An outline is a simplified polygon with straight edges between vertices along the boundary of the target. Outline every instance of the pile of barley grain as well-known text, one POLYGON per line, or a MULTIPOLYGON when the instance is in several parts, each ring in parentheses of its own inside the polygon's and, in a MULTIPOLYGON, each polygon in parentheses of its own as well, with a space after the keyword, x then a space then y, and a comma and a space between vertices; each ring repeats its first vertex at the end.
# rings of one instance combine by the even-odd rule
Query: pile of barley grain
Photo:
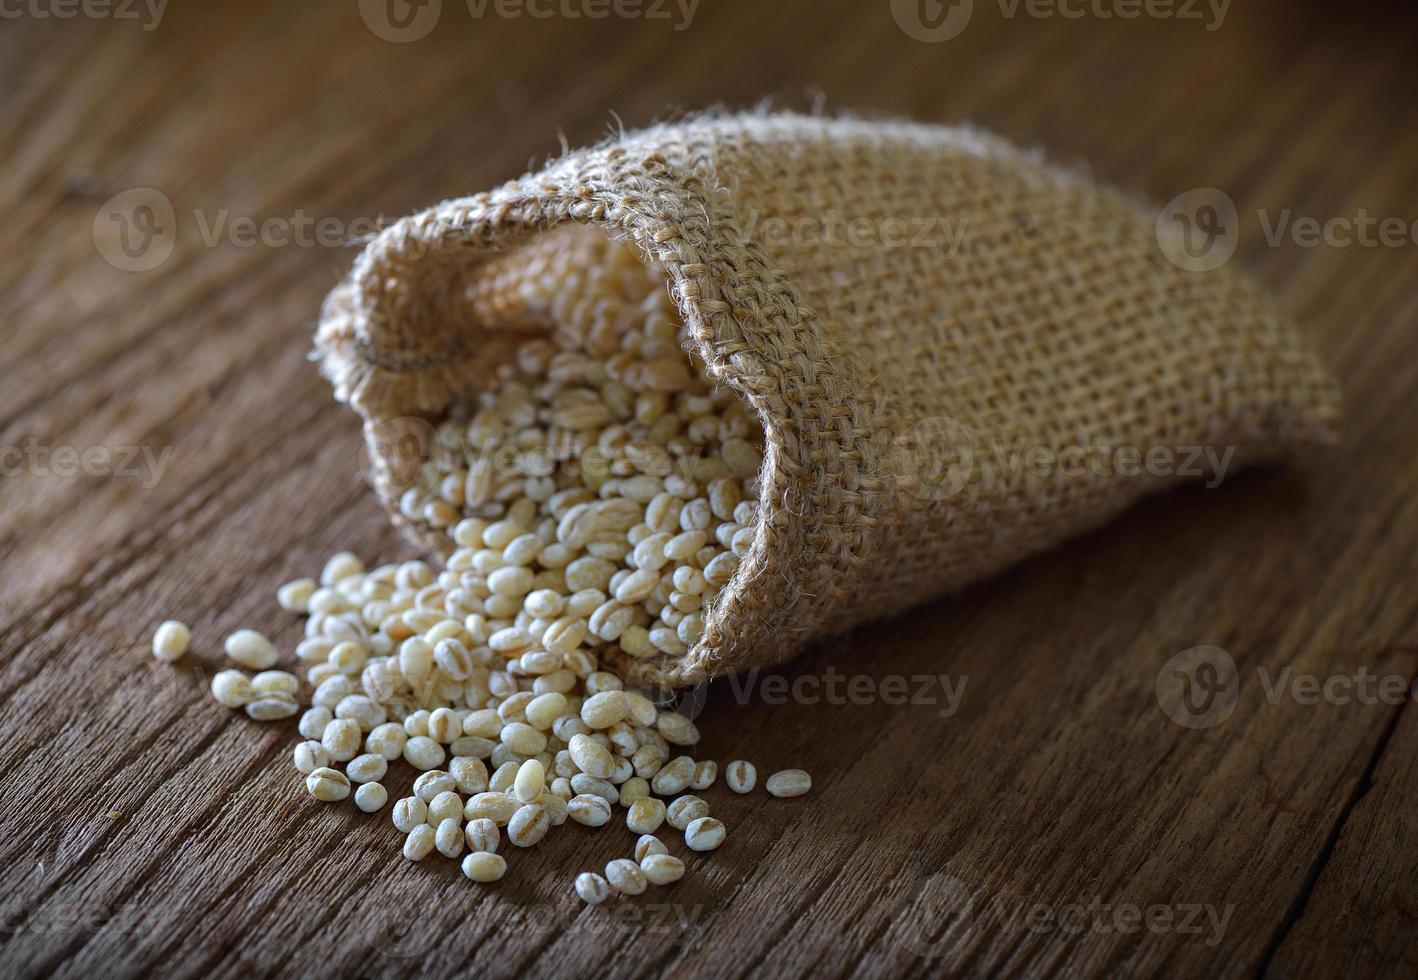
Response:
MULTIPOLYGON (((555 328, 522 344, 469 417, 450 417, 438 425, 435 450, 399 504, 404 517, 450 534, 453 550, 440 572, 420 560, 368 570, 348 552, 330 558, 319 578, 288 582, 277 594, 282 608, 310 616, 296 653, 313 688, 293 758, 315 800, 338 801, 351 795, 366 813, 385 807, 387 767, 401 759, 421 773, 392 811, 407 859, 421 860, 437 849, 476 881, 497 881, 507 868, 497 851, 503 832, 516 847, 531 847, 568 819, 593 828, 610 824, 621 807, 635 855, 575 878, 576 892, 590 904, 680 879, 685 867, 654 834, 668 823, 692 851, 715 850, 727 830, 696 794, 716 782, 717 764, 689 754, 700 736, 692 720, 666 709, 607 669, 612 655, 682 657, 701 639, 706 612, 733 575, 754 531, 762 430, 738 397, 709 383, 700 364, 688 354, 662 275, 610 240, 581 238, 577 248, 536 249, 468 302, 543 311, 555 328)), ((259 632, 241 629, 226 639, 225 651, 242 669, 222 670, 211 681, 215 699, 260 721, 292 717, 300 710, 298 677, 275 668, 278 652, 259 632)), ((169 621, 153 636, 154 655, 175 661, 190 644, 186 626, 169 621)), ((790 769, 770 776, 765 788, 775 796, 798 796, 811 789, 807 773, 790 769)), ((741 759, 728 764, 725 782, 738 794, 755 789, 756 768, 741 759)))

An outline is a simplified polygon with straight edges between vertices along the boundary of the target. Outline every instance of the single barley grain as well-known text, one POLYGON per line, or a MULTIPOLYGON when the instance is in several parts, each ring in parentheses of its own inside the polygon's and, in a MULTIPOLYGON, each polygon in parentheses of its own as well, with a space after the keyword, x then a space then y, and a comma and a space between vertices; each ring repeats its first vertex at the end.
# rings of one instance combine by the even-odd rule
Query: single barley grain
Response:
POLYGON ((303 614, 308 613, 310 600, 318 585, 313 579, 303 578, 288 582, 280 587, 277 592, 277 599, 280 606, 287 611, 303 614))
POLYGON ((351 781, 357 783, 372 783, 383 779, 388 769, 388 762, 383 756, 371 753, 356 756, 347 763, 345 772, 351 781))
POLYGON ((697 851, 709 851, 717 849, 723 842, 726 836, 726 831, 724 825, 716 819, 711 817, 700 817, 689 824, 685 831, 685 840, 690 849, 697 851))
POLYGON ((593 872, 583 872, 575 878, 575 889, 579 897, 586 903, 592 905, 601 905, 610 897, 610 885, 604 877, 593 872))
POLYGON ((605 877, 611 886, 626 895, 640 895, 648 888, 648 880, 637 863, 628 859, 614 859, 606 865, 605 877))
POLYGON ((776 797, 787 798, 801 796, 809 792, 812 784, 810 775, 806 771, 799 769, 789 769, 777 772, 768 777, 765 784, 765 788, 769 794, 776 797))
POLYGON ((212 677, 211 688, 214 698, 222 705, 229 708, 241 708, 255 698, 256 693, 247 676, 240 671, 228 668, 219 672, 212 677))
POLYGON ((473 852, 464 858, 462 864, 462 870, 465 876, 476 882, 487 883, 498 881, 506 874, 506 861, 498 854, 487 852, 473 852))
POLYGON ((651 834, 664 822, 666 815, 666 807, 662 800, 648 796, 635 801, 627 812, 626 824, 628 829, 637 834, 651 834))
POLYGON ((469 850, 475 851, 496 852, 500 842, 500 833, 495 822, 486 818, 478 818, 468 822, 465 828, 466 842, 469 850))
POLYGON ((438 794, 428 803, 427 822, 431 825, 437 827, 447 820, 458 820, 464 815, 464 800, 454 791, 445 791, 438 794))
POLYGON ((709 806, 703 799, 692 795, 686 795, 675 799, 667 808, 666 818, 671 827, 683 831, 694 821, 709 815, 709 806))
POLYGON ((344 774, 325 766, 312 771, 306 778, 306 784, 309 794, 317 800, 328 802, 343 800, 350 794, 350 781, 344 774))
POLYGON ((550 819, 543 805, 536 803, 530 803, 519 808, 507 824, 507 835, 510 842, 519 847, 532 847, 544 838, 550 827, 550 819))
POLYGON ((426 823, 413 828, 407 835, 403 847, 403 854, 406 859, 417 862, 423 860, 434 850, 436 843, 436 829, 426 823))
POLYGON ((757 777, 756 767, 751 763, 744 760, 734 760, 727 765, 725 773, 725 780, 729 788, 734 792, 740 794, 747 794, 755 788, 757 777))
POLYGON ((277 659, 277 653, 270 641, 259 632, 249 629, 241 629, 228 636, 225 641, 224 648, 228 657, 241 666, 254 670, 264 670, 273 666, 277 659))
POLYGON ((644 834, 637 840, 634 851, 636 862, 642 862, 647 856, 655 854, 667 854, 668 850, 665 844, 657 837, 651 834, 644 834))
POLYGON ((587 794, 582 794, 573 797, 567 804, 570 818, 580 824, 592 827, 602 826, 611 820, 612 807, 603 797, 587 794))
POLYGON ((173 662, 181 658, 189 649, 191 637, 189 628, 183 622, 170 620, 162 623, 155 632, 152 641, 152 652, 155 657, 166 662, 173 662))
POLYGON ((646 879, 652 884, 659 885, 666 885, 682 879, 686 867, 681 860, 668 854, 653 853, 646 856, 640 861, 639 866, 646 879))
POLYGON ((464 847, 464 838, 461 823, 457 817, 449 817, 440 821, 435 830, 435 846, 439 853, 448 858, 457 858, 462 854, 464 847))
POLYGON ((416 797, 407 797, 399 800, 395 803, 392 815, 393 823, 397 829, 406 834, 410 832, 416 827, 427 823, 428 811, 426 802, 416 797))
POLYGON ((376 812, 386 804, 388 797, 387 790, 380 782, 367 782, 360 785, 355 792, 355 803, 360 810, 367 813, 376 812))

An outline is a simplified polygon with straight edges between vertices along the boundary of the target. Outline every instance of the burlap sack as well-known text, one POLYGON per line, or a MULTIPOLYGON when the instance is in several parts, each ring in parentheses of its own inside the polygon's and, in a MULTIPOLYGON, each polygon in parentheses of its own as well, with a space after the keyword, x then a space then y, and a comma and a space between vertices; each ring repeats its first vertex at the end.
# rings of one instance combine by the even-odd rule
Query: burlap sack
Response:
MULTIPOLYGON (((1233 271, 1186 272, 1169 261, 1158 246, 1153 214, 976 130, 761 113, 699 118, 647 129, 568 156, 491 192, 447 202, 397 222, 372 241, 324 305, 316 348, 336 394, 365 418, 378 490, 392 505, 402 488, 389 427, 408 417, 436 418, 477 391, 512 343, 477 314, 506 302, 511 320, 550 316, 498 295, 497 271, 519 261, 519 249, 554 226, 580 223, 626 239, 663 268, 693 343, 714 376, 751 402, 767 433, 759 527, 750 553, 708 617, 705 640, 685 657, 629 665, 675 686, 790 657, 810 640, 949 592, 1106 520, 1140 497, 1200 469, 1227 469, 1333 440, 1339 415, 1337 389, 1274 304, 1233 271)), ((430 545, 442 538, 412 527, 430 545)))

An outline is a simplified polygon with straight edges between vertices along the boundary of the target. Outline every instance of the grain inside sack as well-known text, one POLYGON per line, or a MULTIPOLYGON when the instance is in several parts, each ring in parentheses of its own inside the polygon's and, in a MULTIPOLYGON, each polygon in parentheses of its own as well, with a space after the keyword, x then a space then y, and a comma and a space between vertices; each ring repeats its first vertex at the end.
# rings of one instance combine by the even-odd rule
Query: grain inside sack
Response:
MULTIPOLYGON (((296 655, 313 690, 308 706, 274 646, 256 630, 237 630, 224 646, 235 667, 212 679, 215 699, 265 721, 301 715, 294 761, 312 798, 383 811, 396 764, 420 774, 389 810, 406 858, 457 857, 470 880, 496 882, 508 868, 499 846, 533 847, 566 823, 626 826, 629 855, 574 879, 576 894, 592 904, 679 880, 688 857, 724 844, 715 761, 694 757, 698 727, 662 702, 665 689, 788 657, 811 639, 958 587, 1101 521, 1175 475, 1092 470, 1043 478, 991 469, 993 448, 1019 441, 1060 452, 1087 438, 1140 449, 1196 444, 1232 447, 1242 460, 1273 458, 1334 437, 1337 391, 1280 313, 1243 278, 1223 270, 1197 276, 1171 266, 1156 246, 1151 223, 1124 200, 972 130, 757 114, 710 117, 655 128, 561 158, 540 173, 402 220, 371 243, 324 307, 316 350, 338 396, 363 414, 375 486, 394 519, 429 549, 430 559, 368 569, 353 554, 334 555, 318 577, 281 586, 279 605, 310 617, 296 655), (803 234, 828 214, 866 219, 867 227, 952 215, 966 235, 949 255, 886 235, 803 234), (684 845, 678 858, 661 839, 669 829, 684 845), (754 235, 766 226, 798 229, 793 235, 754 235)), ((763 791, 780 798, 812 791, 805 770, 766 771, 763 791)), ((185 626, 169 621, 153 639, 156 656, 180 658, 191 641, 185 626)), ((760 781, 753 762, 730 760, 724 778, 733 794, 754 793, 760 781)))

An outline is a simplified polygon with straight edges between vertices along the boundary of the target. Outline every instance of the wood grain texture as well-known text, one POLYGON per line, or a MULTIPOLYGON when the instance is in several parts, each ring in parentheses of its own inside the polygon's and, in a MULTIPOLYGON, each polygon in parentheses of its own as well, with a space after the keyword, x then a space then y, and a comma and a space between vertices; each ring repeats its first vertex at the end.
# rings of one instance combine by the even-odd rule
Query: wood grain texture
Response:
POLYGON ((1418 669, 1418 463, 1410 408, 1418 394, 1418 247, 1269 245, 1257 215, 1418 217, 1418 73, 1410 48, 1417 22, 1403 4, 1237 3, 1217 30, 1178 20, 1007 17, 985 2, 958 39, 926 45, 900 31, 887 2, 703 2, 686 31, 660 20, 479 19, 449 0, 433 33, 412 44, 387 43, 366 27, 354 2, 172 4, 151 32, 130 20, 21 16, 0 28, 0 194, 10 207, 0 227, 0 447, 33 447, 0 478, 0 745, 0 973, 31 976, 672 975, 1365 976, 1413 974, 1418 725, 1406 700, 1268 698, 1276 675, 1413 677, 1418 669), (1281 297, 1335 368, 1348 394, 1346 442, 1330 453, 1147 501, 1107 528, 949 600, 818 646, 783 673, 790 680, 948 676, 961 699, 929 704, 768 702, 772 683, 716 684, 701 724, 709 757, 809 768, 817 785, 806 801, 709 792, 732 836, 673 888, 595 910, 575 901, 569 877, 625 852, 629 834, 572 827, 516 860, 498 888, 473 888, 447 860, 409 866, 388 819, 309 802, 287 760, 294 726, 260 725, 215 707, 204 690, 225 630, 257 625, 290 650, 302 627, 274 607, 274 588, 348 545, 372 560, 410 555, 363 486, 356 418, 335 404, 306 358, 318 302, 354 256, 354 249, 203 238, 219 218, 335 218, 345 227, 497 184, 558 150, 683 108, 767 97, 791 107, 863 108, 937 121, 973 120, 1158 202, 1198 185, 1225 189, 1243 215, 1239 261, 1281 297), (1178 726, 1160 710, 1154 684, 1171 656, 1200 644, 1225 648, 1240 673, 1236 710, 1209 730, 1178 726), (108 199, 132 187, 160 190, 178 217, 172 256, 146 273, 117 270, 96 249, 95 219, 108 199), (135 447, 170 456, 162 473, 59 476, 41 452, 135 447), (198 654, 174 670, 145 655, 152 627, 170 615, 192 624, 198 654))

